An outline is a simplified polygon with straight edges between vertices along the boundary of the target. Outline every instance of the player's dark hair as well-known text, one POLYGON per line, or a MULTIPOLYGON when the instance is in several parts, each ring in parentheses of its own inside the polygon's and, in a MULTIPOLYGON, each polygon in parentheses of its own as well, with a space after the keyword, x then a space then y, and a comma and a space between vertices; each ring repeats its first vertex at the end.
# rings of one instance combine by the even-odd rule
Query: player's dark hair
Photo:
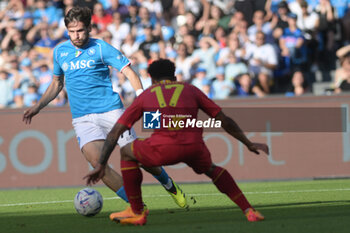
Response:
POLYGON ((73 8, 69 10, 64 19, 65 25, 67 27, 69 23, 73 22, 74 21, 81 22, 83 23, 85 27, 89 27, 91 24, 91 10, 87 7, 73 7, 73 8))
POLYGON ((159 59, 150 64, 148 68, 148 72, 153 80, 159 81, 163 80, 167 80, 176 81, 175 72, 175 66, 173 62, 167 59, 159 59))

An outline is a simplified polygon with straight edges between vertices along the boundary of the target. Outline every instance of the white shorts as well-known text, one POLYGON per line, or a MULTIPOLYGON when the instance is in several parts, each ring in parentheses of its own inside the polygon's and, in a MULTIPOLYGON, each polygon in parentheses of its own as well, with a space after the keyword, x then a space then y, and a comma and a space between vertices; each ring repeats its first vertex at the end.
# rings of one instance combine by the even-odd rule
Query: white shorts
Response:
MULTIPOLYGON (((74 118, 72 122, 76 135, 80 149, 86 144, 92 141, 99 140, 105 140, 108 134, 125 110, 126 109, 118 109, 104 113, 99 113, 89 114, 78 118, 74 118)), ((137 138, 136 134, 133 128, 129 129, 122 134, 118 140, 118 146, 122 147, 129 143, 133 141, 137 138)))

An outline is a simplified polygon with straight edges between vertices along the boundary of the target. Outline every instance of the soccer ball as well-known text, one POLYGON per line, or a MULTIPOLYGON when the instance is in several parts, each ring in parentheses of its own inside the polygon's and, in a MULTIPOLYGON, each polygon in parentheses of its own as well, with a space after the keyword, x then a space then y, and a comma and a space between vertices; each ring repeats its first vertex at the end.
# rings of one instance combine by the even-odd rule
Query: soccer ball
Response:
POLYGON ((91 188, 84 188, 77 193, 74 199, 74 204, 76 211, 80 214, 84 216, 93 216, 99 213, 101 210, 103 206, 103 199, 101 195, 98 191, 91 188))

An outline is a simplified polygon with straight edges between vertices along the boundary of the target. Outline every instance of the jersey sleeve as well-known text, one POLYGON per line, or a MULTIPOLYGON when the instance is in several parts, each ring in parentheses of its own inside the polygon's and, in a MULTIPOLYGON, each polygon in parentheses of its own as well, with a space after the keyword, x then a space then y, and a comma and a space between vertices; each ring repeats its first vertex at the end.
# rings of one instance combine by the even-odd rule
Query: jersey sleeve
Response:
POLYGON ((54 50, 53 55, 53 74, 57 76, 60 76, 64 74, 63 71, 60 66, 58 60, 58 53, 57 49, 58 51, 57 46, 54 50))
POLYGON ((189 86, 192 88, 192 92, 193 92, 196 98, 199 108, 202 110, 211 117, 215 118, 217 114, 221 111, 221 107, 220 107, 205 95, 201 90, 196 87, 192 85, 189 86))
POLYGON ((136 98, 133 102, 125 111, 122 116, 118 119, 117 123, 121 124, 125 126, 130 129, 135 122, 137 121, 142 117, 143 113, 143 99, 144 95, 140 95, 140 96, 136 98))
POLYGON ((111 66, 119 71, 122 71, 126 66, 130 64, 130 61, 117 49, 111 45, 103 41, 99 41, 101 44, 101 53, 102 59, 105 64, 109 66, 111 66))

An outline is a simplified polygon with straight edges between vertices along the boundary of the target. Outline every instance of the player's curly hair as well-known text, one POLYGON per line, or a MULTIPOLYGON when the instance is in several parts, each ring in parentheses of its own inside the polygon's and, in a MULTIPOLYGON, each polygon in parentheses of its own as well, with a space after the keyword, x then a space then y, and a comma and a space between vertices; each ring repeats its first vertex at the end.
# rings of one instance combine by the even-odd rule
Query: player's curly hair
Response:
POLYGON ((171 61, 167 59, 160 59, 151 63, 148 68, 148 72, 153 80, 159 81, 162 80, 167 80, 176 81, 175 72, 175 64, 171 61))
POLYGON ((83 23, 85 27, 89 27, 91 24, 91 19, 92 15, 91 10, 87 7, 80 7, 76 6, 78 7, 74 7, 68 11, 68 12, 65 16, 64 21, 66 28, 68 25, 68 24, 74 21, 80 22, 84 22, 83 23))

